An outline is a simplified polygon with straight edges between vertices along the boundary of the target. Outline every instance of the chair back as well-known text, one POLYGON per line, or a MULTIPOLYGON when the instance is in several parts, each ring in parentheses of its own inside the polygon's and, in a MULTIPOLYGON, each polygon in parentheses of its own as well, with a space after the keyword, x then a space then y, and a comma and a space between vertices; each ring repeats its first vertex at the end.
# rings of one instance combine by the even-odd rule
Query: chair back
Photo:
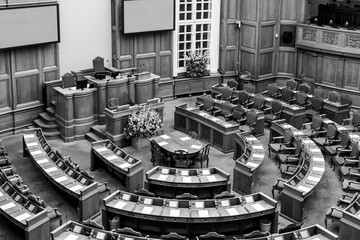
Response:
POLYGON ((296 90, 297 86, 297 82, 293 79, 289 79, 288 81, 287 79, 286 86, 293 90, 296 90))
POLYGON ((206 111, 210 109, 214 106, 215 100, 209 95, 207 95, 204 99, 203 101, 204 105, 204 111, 206 111))
POLYGON ((74 87, 75 85, 75 78, 73 74, 69 73, 65 73, 62 77, 62 81, 63 85, 62 88, 67 88, 74 87))
POLYGON ((356 127, 360 125, 360 112, 353 112, 352 125, 356 127))
POLYGON ((233 91, 229 86, 224 86, 226 87, 221 88, 221 99, 223 100, 227 100, 231 98, 233 91))
POLYGON ((336 126, 334 125, 336 124, 330 123, 332 124, 328 124, 327 129, 326 138, 329 139, 335 139, 335 138, 337 135, 338 131, 336 126))
POLYGON ((212 240, 216 240, 225 239, 225 235, 219 234, 216 232, 209 232, 209 233, 202 235, 201 235, 197 238, 201 239, 212 240))
POLYGON ((351 140, 349 135, 345 130, 343 133, 342 131, 340 144, 342 147, 346 147, 349 146, 351 140))
POLYGON ((119 104, 119 102, 118 98, 110 98, 108 101, 108 106, 107 106, 110 110, 114 110, 118 108, 119 104))
POLYGON ((274 83, 270 84, 268 86, 268 91, 267 95, 270 97, 276 97, 276 96, 280 90, 280 88, 274 83))
POLYGON ((300 106, 301 106, 305 105, 308 97, 306 93, 304 92, 299 92, 297 93, 296 94, 296 104, 300 106))
POLYGON ((165 235, 161 235, 160 237, 161 239, 174 240, 185 240, 188 238, 185 236, 179 235, 178 233, 174 232, 170 232, 169 234, 165 235))
POLYGON ((357 142, 353 142, 352 147, 352 151, 351 149, 350 156, 352 157, 356 157, 358 156, 360 152, 359 143, 357 142))
POLYGON ((320 113, 323 106, 323 99, 316 97, 314 97, 311 101, 311 108, 315 111, 319 113, 320 113))
POLYGON ((284 133, 284 137, 283 142, 284 144, 288 144, 292 142, 293 138, 293 134, 291 130, 290 129, 286 129, 284 133))
POLYGON ((189 131, 188 134, 189 137, 196 140, 198 139, 198 136, 196 132, 194 131, 189 131))
POLYGON ((311 129, 316 130, 320 130, 323 124, 323 120, 321 116, 317 114, 315 115, 313 115, 312 120, 311 129))
POLYGON ((283 105, 280 101, 276 100, 275 100, 271 102, 271 113, 275 114, 276 115, 280 115, 281 111, 282 111, 283 105))
POLYGON ((195 200, 199 198, 197 197, 199 196, 188 193, 184 193, 180 195, 178 195, 175 197, 176 199, 189 200, 195 200))
POLYGON ((206 161, 204 160, 208 161, 209 158, 210 144, 206 144, 201 151, 201 161, 206 161))
POLYGON ((240 91, 239 93, 238 102, 239 105, 244 105, 248 102, 249 96, 248 92, 244 91, 240 91))
POLYGON ((229 81, 228 79, 227 86, 229 86, 231 89, 236 90, 237 89, 238 83, 235 79, 230 79, 229 81))
POLYGON ((260 109, 262 109, 264 107, 265 101, 265 100, 264 96, 260 94, 256 94, 254 97, 254 103, 253 108, 260 109))
POLYGON ((249 93, 251 94, 255 92, 255 88, 253 84, 249 83, 244 85, 244 90, 249 93))
POLYGON ((258 116, 258 114, 253 110, 246 112, 246 123, 248 126, 252 126, 253 125, 257 122, 258 116))
POLYGON ((225 116, 229 114, 232 113, 233 109, 233 105, 230 102, 226 101, 227 102, 223 102, 221 105, 221 113, 224 117, 225 116))
POLYGON ((323 98, 324 92, 324 90, 320 87, 318 87, 314 89, 314 94, 313 94, 315 98, 323 98))
POLYGON ((340 97, 340 95, 335 91, 330 91, 328 94, 328 100, 332 102, 338 102, 340 97))
POLYGON ((188 152, 184 150, 180 149, 181 150, 175 150, 174 153, 174 158, 176 166, 176 167, 180 167, 187 168, 189 164, 188 163, 189 159, 188 156, 188 152))
POLYGON ((299 85, 299 91, 304 93, 307 94, 310 92, 310 87, 306 82, 299 85))
POLYGON ((242 106, 238 105, 234 107, 233 110, 233 119, 235 120, 239 120, 244 117, 246 112, 245 110, 242 106))
POLYGON ((340 100, 341 104, 345 105, 349 105, 349 109, 350 107, 351 106, 353 102, 352 98, 348 95, 345 94, 340 96, 340 100))
POLYGON ((285 102, 289 101, 292 97, 294 93, 294 92, 290 87, 286 87, 282 89, 282 93, 281 100, 285 101, 285 102))

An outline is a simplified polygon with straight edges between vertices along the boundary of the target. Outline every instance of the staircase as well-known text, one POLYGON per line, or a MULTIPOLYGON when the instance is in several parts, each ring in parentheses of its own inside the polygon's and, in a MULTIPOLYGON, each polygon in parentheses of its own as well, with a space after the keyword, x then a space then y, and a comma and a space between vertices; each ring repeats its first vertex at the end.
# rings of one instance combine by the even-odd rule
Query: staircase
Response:
POLYGON ((33 121, 36 127, 41 128, 43 132, 46 139, 56 139, 60 138, 60 133, 58 130, 58 126, 56 125, 54 115, 55 117, 55 112, 54 108, 50 107, 45 109, 47 110, 44 112, 39 114, 39 118, 34 120, 33 121))
POLYGON ((105 131, 106 129, 106 125, 96 125, 92 127, 91 128, 90 132, 85 134, 86 138, 87 139, 91 142, 100 141, 106 139, 105 131))

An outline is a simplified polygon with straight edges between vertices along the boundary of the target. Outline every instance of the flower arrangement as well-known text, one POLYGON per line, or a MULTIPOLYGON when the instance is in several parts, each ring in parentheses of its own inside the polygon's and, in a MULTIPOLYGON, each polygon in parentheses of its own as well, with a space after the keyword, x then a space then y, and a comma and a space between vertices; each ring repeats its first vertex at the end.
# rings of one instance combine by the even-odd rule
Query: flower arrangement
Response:
POLYGON ((190 51, 187 53, 186 66, 186 76, 189 77, 199 77, 209 75, 209 71, 207 69, 208 59, 208 55, 209 55, 208 51, 203 52, 202 50, 195 50, 194 52, 190 51))
POLYGON ((126 127, 124 128, 124 132, 126 136, 126 138, 148 138, 154 135, 155 135, 158 130, 162 129, 163 125, 163 123, 158 113, 155 111, 146 106, 145 107, 131 114, 128 119, 128 123, 126 127))

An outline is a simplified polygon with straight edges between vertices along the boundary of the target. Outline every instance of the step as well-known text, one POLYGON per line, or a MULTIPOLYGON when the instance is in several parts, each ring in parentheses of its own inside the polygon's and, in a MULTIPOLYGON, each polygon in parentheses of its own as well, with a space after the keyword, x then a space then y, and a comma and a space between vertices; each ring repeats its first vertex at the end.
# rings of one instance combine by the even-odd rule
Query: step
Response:
POLYGON ((87 138, 90 142, 94 142, 104 140, 95 134, 91 132, 85 134, 86 140, 87 138))
POLYGON ((58 131, 58 126, 55 124, 48 124, 44 122, 40 119, 36 119, 33 121, 35 124, 35 125, 41 128, 42 128, 43 131, 52 132, 58 131))
POLYGON ((106 129, 106 125, 95 125, 91 127, 91 132, 95 134, 101 138, 104 139, 106 138, 106 134, 105 133, 106 129))
POLYGON ((39 116, 41 120, 47 124, 55 124, 55 118, 50 115, 46 112, 42 112, 44 113, 40 113, 39 116))
POLYGON ((58 139, 60 138, 61 134, 59 131, 54 131, 50 132, 46 131, 43 131, 43 133, 45 137, 47 140, 58 139))
POLYGON ((47 109, 46 107, 46 111, 50 116, 54 117, 55 115, 55 109, 52 107, 48 107, 47 109))

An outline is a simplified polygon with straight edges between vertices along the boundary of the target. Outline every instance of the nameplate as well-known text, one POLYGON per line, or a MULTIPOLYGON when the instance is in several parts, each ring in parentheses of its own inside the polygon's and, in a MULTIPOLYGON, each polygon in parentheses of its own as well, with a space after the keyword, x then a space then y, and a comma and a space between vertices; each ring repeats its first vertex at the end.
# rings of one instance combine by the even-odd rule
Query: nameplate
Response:
POLYGON ((97 239, 104 239, 105 237, 105 233, 101 232, 98 232, 96 236, 97 239))
POLYGON ((38 164, 41 164, 49 162, 48 159, 43 159, 36 161, 38 164))
POLYGON ((3 195, 0 191, 0 197, 3 196, 3 195))
POLYGON ((225 210, 227 211, 229 215, 234 216, 235 215, 239 215, 238 211, 234 208, 230 208, 225 210))
POLYGON ((159 137, 162 137, 164 139, 169 139, 171 137, 167 135, 162 135, 159 137))
POLYGON ((189 171, 180 171, 180 175, 183 176, 189 176, 189 171))
POLYGON ((68 188, 72 191, 74 191, 74 192, 83 188, 84 187, 80 185, 76 185, 74 186, 70 188, 68 188))
POLYGON ((132 165, 130 163, 124 162, 124 163, 117 165, 121 168, 124 169, 129 167, 132 165))
POLYGON ((318 182, 320 181, 320 178, 311 176, 307 176, 309 177, 307 179, 311 181, 318 182))
POLYGON ((68 235, 64 240, 76 240, 80 237, 79 236, 72 234, 68 235))
POLYGON ((199 145, 191 145, 191 148, 196 149, 201 149, 203 147, 199 145))
POLYGON ((126 207, 124 206, 128 203, 121 201, 117 202, 114 206, 114 208, 121 209, 124 207, 126 207))
POLYGON ((168 176, 166 175, 160 174, 157 179, 157 180, 162 181, 166 181, 166 180, 168 176))
POLYGON ((63 176, 55 179, 56 182, 60 182, 64 181, 68 179, 66 176, 63 176))
POLYGON ((151 213, 153 209, 152 207, 144 207, 141 212, 141 213, 146 214, 151 214, 151 213))
POLYGON ((223 207, 227 207, 230 206, 230 202, 227 200, 222 200, 221 203, 222 208, 223 207))
POLYGON ((204 116, 208 114, 204 112, 199 112, 200 117, 201 116, 204 116))
POLYGON ((169 207, 177 208, 178 206, 178 202, 176 201, 169 201, 169 207))
POLYGON ((204 202, 195 202, 195 208, 204 208, 204 202))
POLYGON ((254 202, 254 200, 253 196, 247 196, 249 197, 245 197, 244 199, 246 203, 250 203, 254 202))
POLYGON ((164 141, 157 144, 160 146, 163 146, 168 144, 169 143, 164 141))
POLYGON ((253 154, 252 157, 254 158, 258 158, 263 159, 264 158, 264 154, 253 154))
POLYGON ((103 152, 109 150, 105 147, 101 147, 101 148, 94 149, 99 152, 103 152))
POLYGON ((264 211, 265 209, 261 204, 257 203, 255 204, 253 204, 252 207, 257 211, 264 211))
POLYGON ((257 140, 257 138, 253 137, 246 137, 246 140, 249 141, 253 141, 257 140))
POLYGON ((256 168, 260 165, 252 162, 247 162, 246 165, 251 167, 256 168))
POLYGON ((16 217, 15 218, 15 219, 21 222, 22 221, 32 216, 32 215, 28 213, 24 213, 16 217))
POLYGON ((28 147, 37 146, 38 146, 38 143, 36 142, 31 142, 27 144, 28 147))
POLYGON ((161 168, 161 173, 164 174, 169 174, 169 169, 163 168, 162 170, 161 168))
POLYGON ((144 204, 151 205, 153 201, 153 200, 149 198, 145 198, 144 200, 144 204))
POLYGON ((36 136, 33 134, 24 134, 23 136, 25 139, 29 138, 33 138, 36 136))
POLYGON ((31 155, 35 155, 40 154, 43 152, 41 150, 38 150, 30 152, 31 155))
POLYGON ((202 174, 205 175, 210 175, 211 174, 209 169, 205 169, 207 170, 202 170, 202 174))
POLYGON ((296 188, 299 190, 305 192, 309 192, 311 189, 307 187, 300 185, 296 188))
POLYGON ((186 141, 191 139, 191 138, 187 136, 185 137, 180 138, 181 141, 186 141))
POLYGON ((207 217, 205 218, 209 217, 209 214, 207 210, 199 210, 198 213, 199 213, 199 217, 205 217, 203 218, 207 217))
POLYGON ((59 170, 55 167, 50 167, 52 168, 45 169, 45 172, 49 173, 55 171, 59 170))
POLYGON ((183 182, 189 183, 193 182, 192 181, 191 177, 183 177, 183 182))
POLYGON ((254 145, 253 144, 252 149, 262 149, 264 148, 260 145, 254 145))
POLYGON ((320 162, 324 162, 324 158, 315 157, 311 159, 313 159, 313 161, 320 162))
POLYGON ((316 153, 318 153, 322 151, 318 148, 313 148, 315 149, 311 149, 311 152, 316 153))
POLYGON ((105 157, 106 159, 110 161, 111 160, 117 159, 119 157, 115 155, 110 155, 112 156, 105 157))
POLYGON ((206 176, 206 178, 207 178, 209 182, 213 182, 217 181, 217 178, 216 177, 212 175, 213 176, 206 176))
POLYGON ((170 212, 170 216, 175 217, 179 217, 180 215, 180 210, 176 209, 171 209, 170 212))
POLYGON ((320 167, 313 167, 312 170, 322 172, 324 172, 324 168, 320 167))
POLYGON ((3 210, 7 210, 8 209, 16 206, 13 202, 9 202, 11 203, 8 203, 4 205, 0 206, 1 209, 3 210))

